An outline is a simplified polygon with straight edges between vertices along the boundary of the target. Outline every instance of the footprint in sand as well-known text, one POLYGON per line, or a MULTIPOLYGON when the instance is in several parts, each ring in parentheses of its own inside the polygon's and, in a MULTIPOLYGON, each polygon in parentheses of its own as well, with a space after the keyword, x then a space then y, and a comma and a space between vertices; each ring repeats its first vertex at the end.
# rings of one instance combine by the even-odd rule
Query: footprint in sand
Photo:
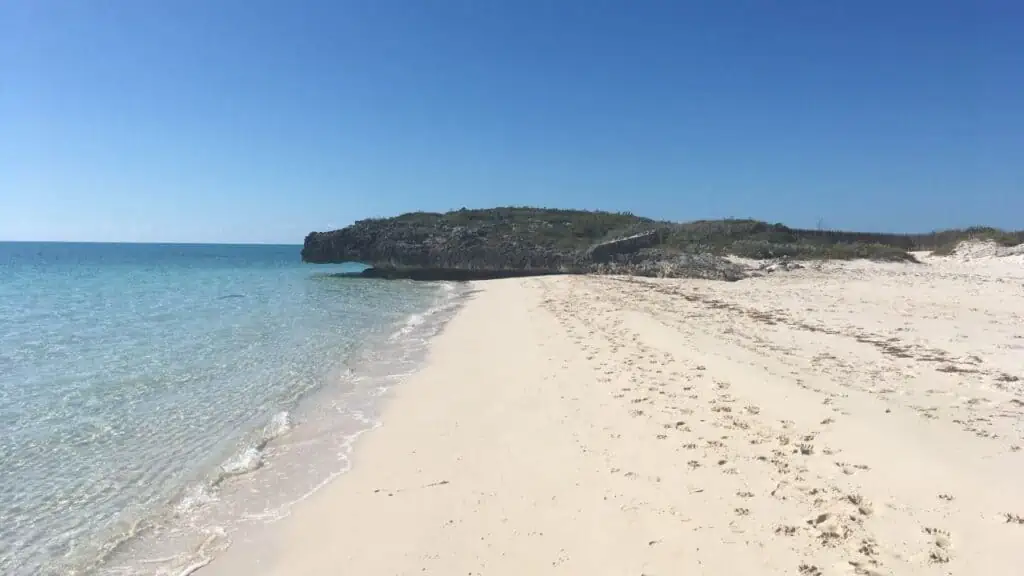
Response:
POLYGON ((873 513, 873 507, 870 502, 858 494, 850 494, 846 496, 847 501, 856 507, 859 514, 863 516, 871 516, 873 513))
POLYGON ((799 531, 799 527, 795 526, 785 525, 780 525, 775 528, 775 534, 780 535, 789 536, 793 536, 799 531))
POLYGON ((948 531, 932 527, 925 527, 923 530, 927 535, 933 536, 935 545, 942 548, 949 548, 951 545, 951 539, 948 531))
POLYGON ((859 464, 851 464, 844 462, 838 461, 834 464, 840 468, 843 473, 847 475, 852 475, 859 471, 865 471, 871 469, 867 465, 859 464))

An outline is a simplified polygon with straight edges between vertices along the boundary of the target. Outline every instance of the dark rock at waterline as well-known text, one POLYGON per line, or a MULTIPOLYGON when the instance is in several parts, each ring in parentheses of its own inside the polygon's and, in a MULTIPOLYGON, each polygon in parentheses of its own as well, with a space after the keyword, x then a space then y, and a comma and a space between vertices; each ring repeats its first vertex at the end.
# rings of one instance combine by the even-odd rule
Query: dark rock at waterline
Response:
POLYGON ((374 268, 370 267, 360 273, 358 277, 367 278, 396 279, 407 279, 421 281, 471 281, 533 276, 562 274, 562 272, 557 272, 534 270, 522 270, 439 268, 394 268, 390 267, 374 268))

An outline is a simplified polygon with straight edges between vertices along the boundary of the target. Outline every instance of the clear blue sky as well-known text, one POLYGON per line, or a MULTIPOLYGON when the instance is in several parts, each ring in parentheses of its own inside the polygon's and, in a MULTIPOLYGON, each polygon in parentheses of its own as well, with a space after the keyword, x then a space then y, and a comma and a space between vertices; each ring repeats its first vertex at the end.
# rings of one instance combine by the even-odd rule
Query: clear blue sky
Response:
POLYGON ((340 227, 360 218, 404 212, 513 204, 622 210, 667 219, 751 217, 790 224, 886 231, 917 231, 981 223, 1019 229, 1024 223, 1024 3, 915 1, 424 0, 303 1, 229 0, 0 0, 0 239, 299 242, 308 231, 340 227))

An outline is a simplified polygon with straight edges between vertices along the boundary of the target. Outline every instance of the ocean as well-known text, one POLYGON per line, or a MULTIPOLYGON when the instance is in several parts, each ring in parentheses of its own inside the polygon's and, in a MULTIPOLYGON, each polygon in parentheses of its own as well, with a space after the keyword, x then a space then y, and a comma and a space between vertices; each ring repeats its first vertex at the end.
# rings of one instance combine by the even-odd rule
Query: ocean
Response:
POLYGON ((389 389, 418 367, 430 339, 457 308, 462 289, 452 284, 354 279, 338 275, 359 268, 302 265, 298 246, 27 243, 0 243, 0 575, 181 574, 202 565, 249 530, 287 515, 290 507, 348 468, 348 454, 354 438, 378 424, 379 406, 389 389))

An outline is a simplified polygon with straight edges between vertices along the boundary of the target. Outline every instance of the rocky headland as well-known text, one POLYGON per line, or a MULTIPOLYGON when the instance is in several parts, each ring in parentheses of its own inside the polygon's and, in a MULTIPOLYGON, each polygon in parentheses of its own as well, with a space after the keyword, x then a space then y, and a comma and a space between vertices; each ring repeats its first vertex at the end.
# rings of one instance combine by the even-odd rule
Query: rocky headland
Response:
POLYGON ((864 259, 915 262, 913 251, 927 250, 938 251, 950 250, 961 240, 978 237, 1010 246, 1024 241, 1024 232, 1005 232, 989 228, 974 228, 922 234, 886 234, 800 229, 753 220, 722 220, 673 223, 621 213, 515 207, 476 210, 463 209, 444 213, 413 212, 394 217, 361 220, 339 230, 311 233, 306 237, 302 251, 302 261, 313 263, 360 263, 370 266, 360 275, 372 278, 403 278, 419 280, 472 280, 558 274, 618 274, 654 277, 683 277, 733 281, 748 277, 751 268, 730 261, 727 256, 780 261, 835 259, 864 259))

